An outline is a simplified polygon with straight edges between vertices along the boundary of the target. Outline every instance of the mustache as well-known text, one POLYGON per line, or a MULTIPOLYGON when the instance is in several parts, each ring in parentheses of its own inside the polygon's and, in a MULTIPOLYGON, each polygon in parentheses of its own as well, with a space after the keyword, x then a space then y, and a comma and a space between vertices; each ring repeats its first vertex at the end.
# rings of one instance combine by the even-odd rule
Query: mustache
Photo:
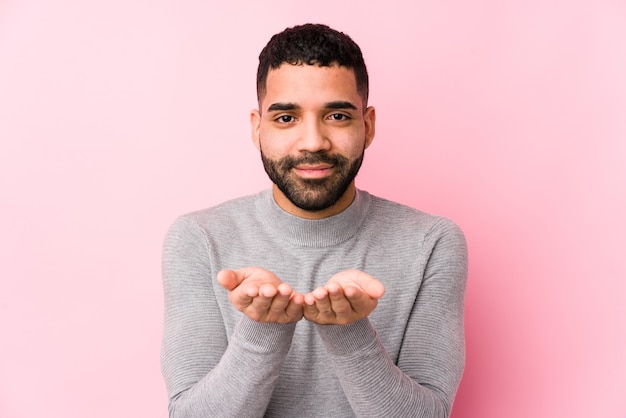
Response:
POLYGON ((286 171, 298 165, 306 164, 310 164, 312 165, 321 163, 336 166, 346 165, 349 162, 347 158, 341 155, 329 154, 325 151, 311 152, 306 151, 297 157, 287 156, 282 158, 279 162, 280 168, 286 171))

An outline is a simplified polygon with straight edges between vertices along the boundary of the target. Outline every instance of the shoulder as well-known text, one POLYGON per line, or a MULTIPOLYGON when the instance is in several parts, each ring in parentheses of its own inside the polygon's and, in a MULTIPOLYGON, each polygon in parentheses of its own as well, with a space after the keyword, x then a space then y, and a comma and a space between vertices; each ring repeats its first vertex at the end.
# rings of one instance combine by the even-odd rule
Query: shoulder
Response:
POLYGON ((214 206, 200 210, 189 212, 179 216, 174 220, 169 229, 167 234, 166 241, 175 241, 183 239, 205 239, 210 235, 225 233, 232 233, 233 229, 244 228, 254 219, 258 200, 264 192, 261 192, 256 194, 237 198, 223 202, 214 206))
POLYGON ((187 213, 181 216, 181 218, 191 220, 201 224, 202 223, 215 219, 220 220, 226 220, 243 216, 247 213, 255 210, 256 202, 263 192, 261 192, 256 194, 237 198, 226 201, 214 206, 204 209, 187 213))
POLYGON ((211 225, 211 227, 222 224, 236 222, 241 218, 245 219, 250 214, 255 212, 256 208, 256 203, 263 192, 256 194, 237 198, 223 202, 214 206, 200 210, 189 212, 180 216, 174 221, 174 225, 181 224, 194 224, 202 228, 211 225))
POLYGON ((360 233, 362 237, 376 237, 376 242, 399 253, 406 251, 420 254, 425 257, 442 257, 447 260, 454 258, 464 264, 467 257, 467 245, 465 235, 457 223, 447 217, 431 214, 406 205, 368 194, 369 208, 364 225, 360 233))
POLYGON ((369 209, 368 220, 373 223, 377 224, 385 229, 392 229, 411 232, 412 234, 419 233, 425 237, 429 236, 448 235, 457 235, 464 236, 461 228, 452 220, 446 217, 433 214, 396 202, 370 194, 366 192, 360 192, 365 193, 370 202, 369 209))

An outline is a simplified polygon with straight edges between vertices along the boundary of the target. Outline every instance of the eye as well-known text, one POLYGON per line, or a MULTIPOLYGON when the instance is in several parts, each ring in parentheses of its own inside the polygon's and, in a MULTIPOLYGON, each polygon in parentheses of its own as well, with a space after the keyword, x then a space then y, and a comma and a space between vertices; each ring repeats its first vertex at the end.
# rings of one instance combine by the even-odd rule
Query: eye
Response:
POLYGON ((336 121, 344 121, 350 119, 350 117, 344 114, 340 113, 334 113, 330 115, 329 114, 329 119, 336 121))
POLYGON ((289 115, 282 115, 275 119, 278 123, 282 123, 285 124, 293 122, 295 119, 293 116, 289 115))

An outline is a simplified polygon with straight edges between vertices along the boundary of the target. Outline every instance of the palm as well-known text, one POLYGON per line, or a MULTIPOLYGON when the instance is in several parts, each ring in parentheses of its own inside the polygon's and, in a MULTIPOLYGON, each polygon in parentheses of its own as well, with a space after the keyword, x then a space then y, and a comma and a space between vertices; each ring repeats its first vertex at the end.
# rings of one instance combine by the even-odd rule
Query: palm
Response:
POLYGON ((297 321, 302 318, 303 314, 302 310, 303 296, 292 289, 288 284, 284 283, 271 271, 257 267, 249 267, 237 270, 223 270, 218 273, 217 280, 223 287, 229 291, 229 298, 232 304, 239 310, 255 321, 285 323, 297 321))
POLYGON ((304 296, 305 303, 304 308, 304 315, 308 320, 321 324, 347 324, 366 317, 377 307, 378 299, 384 295, 384 287, 381 282, 370 275, 358 270, 347 270, 336 274, 330 279, 324 287, 318 288, 304 296))

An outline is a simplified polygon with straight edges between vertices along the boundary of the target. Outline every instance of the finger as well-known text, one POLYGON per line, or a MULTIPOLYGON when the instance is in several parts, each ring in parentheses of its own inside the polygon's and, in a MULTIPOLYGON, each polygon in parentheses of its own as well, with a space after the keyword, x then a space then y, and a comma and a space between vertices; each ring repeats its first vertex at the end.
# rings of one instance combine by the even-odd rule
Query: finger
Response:
POLYGON ((372 298, 377 299, 383 296, 385 291, 384 286, 381 282, 372 276, 363 272, 358 272, 361 274, 357 274, 357 282, 364 291, 372 298))
POLYGON ((304 296, 298 292, 294 292, 288 285, 284 284, 284 285, 279 286, 279 293, 275 296, 270 309, 270 317, 274 319, 278 322, 292 322, 300 320, 303 316, 303 312, 304 296))
POLYGON ((305 302, 303 306, 303 313, 306 318, 310 320, 314 320, 316 318, 320 315, 318 308, 315 304, 314 300, 313 298, 313 302, 309 304, 305 298, 305 302))
POLYGON ((360 288, 355 286, 347 285, 343 290, 345 297, 349 299, 356 299, 364 296, 370 299, 372 299, 369 294, 367 294, 364 290, 360 288))
POLYGON ((359 313, 364 313, 369 314, 377 306, 378 300, 370 297, 363 291, 357 288, 349 286, 352 289, 347 289, 347 294, 351 294, 353 296, 349 297, 347 296, 353 311, 359 313))
POLYGON ((372 276, 362 271, 358 270, 349 270, 338 274, 346 273, 347 277, 362 289, 372 298, 377 299, 383 296, 385 291, 384 285, 378 280, 372 276))
POLYGON ((259 319, 264 316, 266 316, 272 303, 273 299, 277 292, 276 288, 274 286, 267 284, 260 286, 258 291, 258 295, 254 297, 249 307, 249 309, 254 311, 259 319))
POLYGON ((319 287, 315 289, 314 289, 312 293, 316 301, 321 301, 328 297, 328 290, 323 287, 319 287))
POLYGON ((290 285, 286 283, 280 283, 277 288, 277 292, 282 295, 290 297, 294 292, 290 285))
POLYGON ((385 291, 384 285, 378 280, 370 276, 372 278, 363 286, 362 286, 365 291, 371 298, 375 299, 379 299, 384 295, 385 291))
POLYGON ((322 287, 315 289, 312 293, 315 300, 315 304, 320 314, 324 315, 328 315, 332 314, 332 306, 326 289, 322 287))
POLYGON ((235 288, 234 290, 230 292, 229 297, 231 302, 237 309, 242 310, 246 308, 251 305, 254 299, 258 294, 258 288, 253 285, 243 285, 245 286, 235 288))
POLYGON ((271 283, 276 285, 280 284, 280 279, 275 274, 268 270, 258 267, 246 267, 235 270, 226 269, 219 272, 217 276, 217 280, 221 285, 229 290, 231 290, 240 285, 245 281, 255 281, 261 283, 271 283))
POLYGON ((303 296, 305 305, 310 306, 314 306, 315 304, 315 298, 312 293, 308 293, 303 296))
POLYGON ((302 294, 294 292, 291 297, 285 311, 287 316, 291 321, 295 321, 301 319, 303 315, 304 298, 302 294))
POLYGON ((327 295, 327 291, 324 287, 319 287, 304 295, 306 305, 312 305, 316 304, 318 299, 322 299, 327 295))
POLYGON ((315 295, 317 291, 318 298, 321 294, 318 288, 304 295, 303 294, 304 303, 303 307, 305 316, 309 319, 316 318, 320 314, 319 310, 319 306, 317 304, 317 300, 315 295))
POLYGON ((327 292, 330 296, 335 296, 340 294, 344 292, 343 291, 341 284, 335 281, 329 281, 325 287, 325 288, 327 292))
POLYGON ((241 281, 248 279, 248 278, 259 277, 272 280, 277 278, 274 273, 266 269, 260 267, 252 266, 244 267, 234 270, 239 276, 241 281))
POLYGON ((242 280, 241 275, 236 272, 237 271, 225 269, 217 273, 216 279, 219 284, 227 290, 232 290, 236 288, 240 284, 242 280))
MULTIPOLYGON (((274 296, 268 309, 268 312, 271 318, 279 318, 284 317, 286 313, 286 309, 290 301, 291 293, 293 292, 288 285, 283 283, 277 288, 275 288, 274 296)), ((269 292, 263 295, 269 297, 271 293, 269 292)))
POLYGON ((353 310, 350 302, 344 293, 344 291, 338 283, 328 283, 327 288, 331 309, 336 315, 342 315, 350 314, 353 310))
POLYGON ((261 285, 258 292, 259 296, 270 300, 276 296, 278 292, 278 290, 274 285, 268 284, 265 284, 261 285))

